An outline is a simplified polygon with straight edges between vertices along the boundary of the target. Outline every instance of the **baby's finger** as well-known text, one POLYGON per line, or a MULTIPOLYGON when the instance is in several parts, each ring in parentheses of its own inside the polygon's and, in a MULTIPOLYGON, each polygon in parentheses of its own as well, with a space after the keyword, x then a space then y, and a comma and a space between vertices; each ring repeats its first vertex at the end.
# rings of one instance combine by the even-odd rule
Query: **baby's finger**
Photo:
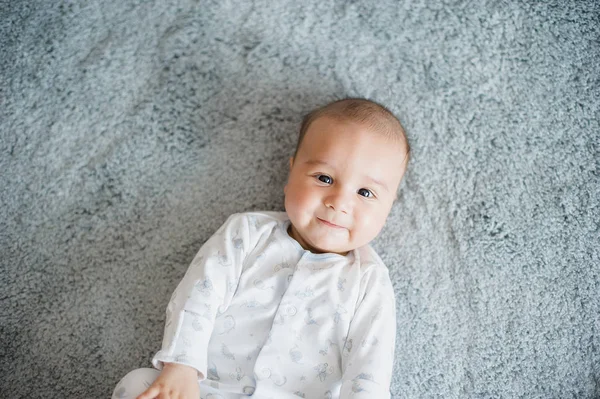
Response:
POLYGON ((163 391, 155 398, 158 399, 171 399, 175 398, 172 391, 167 392, 163 391))
POLYGON ((159 394, 160 390, 158 386, 154 385, 153 385, 135 399, 153 399, 159 394))

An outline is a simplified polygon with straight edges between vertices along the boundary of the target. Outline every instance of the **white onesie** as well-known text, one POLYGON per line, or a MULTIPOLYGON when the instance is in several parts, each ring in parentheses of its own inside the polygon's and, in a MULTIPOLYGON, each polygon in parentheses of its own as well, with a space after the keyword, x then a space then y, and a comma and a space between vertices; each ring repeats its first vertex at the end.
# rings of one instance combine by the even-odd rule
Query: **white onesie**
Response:
POLYGON ((350 252, 345 256, 329 253, 315 254, 302 248, 287 232, 290 222, 285 212, 253 212, 232 215, 220 229, 203 245, 169 302, 162 348, 151 361, 160 370, 164 361, 192 366, 201 373, 200 390, 202 398, 237 398, 249 396, 262 399, 305 398, 388 398, 393 361, 396 326, 395 297, 386 267, 369 245, 350 252))

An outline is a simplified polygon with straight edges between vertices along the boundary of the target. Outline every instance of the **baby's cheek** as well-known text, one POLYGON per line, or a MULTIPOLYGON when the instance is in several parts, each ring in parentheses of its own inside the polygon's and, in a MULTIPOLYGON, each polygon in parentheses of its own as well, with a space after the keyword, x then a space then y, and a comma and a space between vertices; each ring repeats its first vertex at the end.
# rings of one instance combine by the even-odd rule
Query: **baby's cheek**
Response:
POLYGON ((306 212, 311 206, 311 200, 310 196, 306 192, 302 190, 298 190, 295 195, 290 198, 290 207, 294 208, 295 212, 300 214, 306 212))
POLYGON ((296 224, 300 221, 298 220, 301 216, 302 212, 301 213, 302 207, 301 203, 298 197, 286 197, 285 204, 285 208, 289 218, 294 223, 296 224))
POLYGON ((385 217, 381 214, 377 213, 376 214, 364 215, 363 218, 360 231, 361 235, 361 241, 365 241, 363 245, 371 241, 378 235, 382 228, 385 221, 385 217))

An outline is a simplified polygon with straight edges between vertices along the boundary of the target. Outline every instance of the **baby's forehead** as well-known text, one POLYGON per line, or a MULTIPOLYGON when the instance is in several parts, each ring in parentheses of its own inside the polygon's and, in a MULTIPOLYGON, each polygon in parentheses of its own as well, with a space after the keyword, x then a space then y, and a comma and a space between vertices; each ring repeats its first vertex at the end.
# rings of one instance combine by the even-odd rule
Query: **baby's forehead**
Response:
MULTIPOLYGON (((385 148, 392 147, 398 150, 398 153, 404 155, 408 150, 408 144, 401 127, 392 122, 383 120, 363 121, 359 121, 346 117, 337 117, 323 116, 323 117, 316 119, 313 123, 323 119, 328 119, 332 124, 340 126, 351 124, 362 126, 363 128, 362 132, 367 133, 367 135, 378 139, 383 138, 383 140, 373 140, 373 144, 375 144, 385 148)), ((336 136, 331 139, 341 141, 348 139, 342 136, 336 136)))
POLYGON ((311 143, 305 143, 298 154, 303 163, 311 165, 344 164, 359 160, 362 169, 379 169, 383 163, 395 168, 396 164, 405 160, 407 152, 405 147, 400 140, 378 131, 362 130, 358 133, 354 131, 345 132, 341 129, 341 133, 329 135, 323 131, 321 136, 318 131, 306 138, 311 143))
POLYGON ((396 119, 384 116, 380 114, 374 113, 368 116, 369 117, 356 118, 346 115, 333 113, 335 114, 326 114, 321 116, 313 121, 313 124, 318 121, 324 119, 328 119, 334 124, 340 125, 349 124, 356 124, 364 127, 366 131, 375 135, 383 136, 392 140, 401 141, 405 141, 404 132, 403 128, 396 119))

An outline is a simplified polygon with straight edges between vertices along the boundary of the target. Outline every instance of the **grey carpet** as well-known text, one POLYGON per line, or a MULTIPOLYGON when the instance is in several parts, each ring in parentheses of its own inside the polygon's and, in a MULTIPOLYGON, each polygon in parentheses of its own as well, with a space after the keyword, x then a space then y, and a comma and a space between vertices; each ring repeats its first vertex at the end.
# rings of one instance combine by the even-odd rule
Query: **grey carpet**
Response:
POLYGON ((388 105, 404 122, 413 147, 413 160, 386 228, 374 244, 389 266, 396 291, 398 328, 393 393, 394 398, 600 398, 600 3, 593 1, 277 1, 140 1, 63 2, 39 1, 1 1, 0 12, 0 396, 14 398, 106 398, 126 371, 146 365, 161 343, 165 304, 198 248, 231 213, 249 210, 281 210, 283 184, 301 116, 315 106, 342 96, 367 96, 388 105))

